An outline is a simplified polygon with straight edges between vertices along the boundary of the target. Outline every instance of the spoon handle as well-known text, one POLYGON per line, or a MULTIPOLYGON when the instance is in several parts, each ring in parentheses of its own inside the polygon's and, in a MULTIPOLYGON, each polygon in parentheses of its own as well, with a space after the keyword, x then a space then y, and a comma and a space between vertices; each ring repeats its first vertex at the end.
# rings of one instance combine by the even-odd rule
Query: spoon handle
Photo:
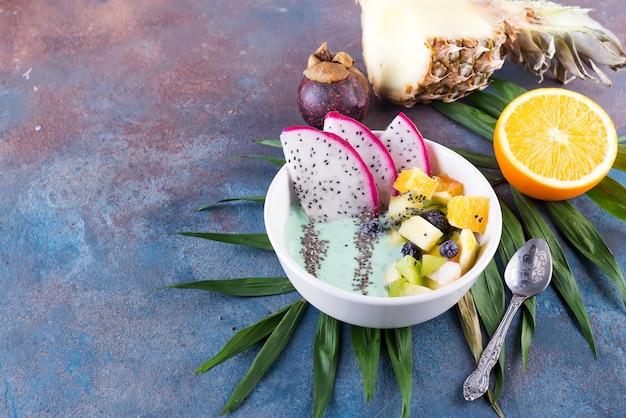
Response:
POLYGON ((468 401, 472 401, 482 396, 488 390, 490 372, 498 360, 505 338, 508 329, 516 312, 527 297, 514 293, 502 320, 482 354, 477 367, 474 372, 467 377, 463 385, 463 392, 464 398, 468 401))

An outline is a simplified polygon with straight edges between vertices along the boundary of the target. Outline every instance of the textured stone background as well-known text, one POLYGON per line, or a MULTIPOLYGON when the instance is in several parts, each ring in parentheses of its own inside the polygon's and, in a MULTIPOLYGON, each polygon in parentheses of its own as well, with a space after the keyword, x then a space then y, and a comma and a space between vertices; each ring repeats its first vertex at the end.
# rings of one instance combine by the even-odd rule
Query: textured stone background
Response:
MULTIPOLYGON (((264 232, 260 204, 227 204, 207 212, 194 212, 197 207, 222 198, 264 194, 277 167, 255 160, 224 161, 228 157, 245 154, 280 155, 280 151, 254 144, 253 139, 275 139, 283 127, 302 123, 295 105, 295 94, 307 56, 324 41, 361 59, 359 8, 353 1, 242 0, 100 0, 0 0, 0 359, 0 417, 68 416, 217 416, 257 351, 252 349, 203 376, 191 372, 220 349, 234 333, 297 298, 297 294, 243 300, 192 290, 156 290, 159 286, 196 280, 283 275, 272 253, 171 235, 175 231, 264 232)), ((522 370, 517 328, 512 328, 507 345, 506 383, 499 404, 508 416, 621 416, 626 408, 626 311, 611 282, 594 267, 582 264, 566 247, 593 325, 599 356, 596 360, 566 309, 551 289, 537 300, 538 325, 527 371, 522 370)), ((492 412, 486 400, 466 404, 461 395, 461 383, 474 366, 453 310, 434 320, 414 327, 414 377, 411 409, 414 416, 489 416, 492 412)), ((235 416, 292 417, 309 415, 312 407, 312 343, 318 312, 310 308, 286 351, 235 416)), ((375 399, 365 404, 361 380, 346 329, 340 371, 327 416, 399 416, 401 401, 388 361, 380 369, 375 399)), ((420 105, 406 111, 427 138, 451 145, 490 153, 490 144, 450 122, 428 106, 420 105)), ((576 80, 568 86, 592 97, 610 112, 620 135, 626 135, 626 72, 611 74, 613 88, 576 80)), ((603 234, 622 265, 626 267, 625 224, 603 215, 585 196, 575 202, 603 234)), ((601 8, 594 15, 626 42, 626 3, 619 1, 568 0, 570 4, 601 8)), ((376 130, 384 127, 401 109, 375 100, 365 123, 376 130)), ((534 78, 511 63, 499 75, 529 88, 538 86, 534 78)), ((614 175, 625 183, 622 172, 614 175)))

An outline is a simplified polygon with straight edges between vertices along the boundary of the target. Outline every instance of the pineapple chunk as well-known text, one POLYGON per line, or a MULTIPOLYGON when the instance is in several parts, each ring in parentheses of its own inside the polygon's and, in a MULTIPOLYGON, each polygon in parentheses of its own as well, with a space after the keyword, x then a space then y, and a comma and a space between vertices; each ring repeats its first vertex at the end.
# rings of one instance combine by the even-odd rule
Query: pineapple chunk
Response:
POLYGON ((400 235, 396 229, 392 228, 390 231, 389 238, 387 245, 389 246, 393 246, 403 244, 407 241, 406 240, 403 236, 400 235))
POLYGON ((403 236, 426 252, 430 251, 437 243, 439 239, 443 236, 443 232, 429 222, 425 219, 419 216, 414 216, 404 221, 399 228, 398 232, 403 236))

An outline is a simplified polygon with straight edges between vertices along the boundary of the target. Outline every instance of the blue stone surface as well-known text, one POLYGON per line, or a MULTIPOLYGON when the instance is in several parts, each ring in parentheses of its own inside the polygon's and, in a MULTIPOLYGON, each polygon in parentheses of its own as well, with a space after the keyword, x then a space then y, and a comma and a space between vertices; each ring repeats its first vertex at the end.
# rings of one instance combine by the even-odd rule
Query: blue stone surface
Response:
MULTIPOLYGON (((277 168, 264 160, 227 158, 254 153, 282 157, 280 150, 256 144, 254 139, 276 139, 284 127, 302 124, 294 99, 308 55, 326 40, 331 50, 346 50, 362 68, 359 8, 353 1, 131 0, 0 1, 0 307, 0 417, 217 417, 258 351, 258 345, 201 376, 192 372, 221 349, 236 332, 299 298, 297 294, 242 299, 197 290, 157 289, 162 286, 193 281, 245 277, 282 277, 282 272, 274 253, 172 234, 177 231, 264 233, 261 204, 250 202, 226 203, 199 213, 196 208, 219 199, 264 194, 277 168)), ((498 404, 507 417, 621 417, 626 409, 626 308, 616 288, 606 276, 565 243, 564 247, 581 292, 593 328, 598 357, 594 356, 572 316, 552 287, 537 299, 537 326, 526 371, 521 362, 519 315, 507 337, 505 381, 498 404)), ((455 309, 412 329, 414 342, 411 416, 496 416, 485 398, 468 404, 462 397, 461 385, 476 365, 462 334, 455 309)), ((300 417, 312 414, 313 340, 319 312, 310 306, 285 351, 233 416, 300 417)), ((388 358, 383 350, 374 399, 366 404, 347 326, 343 328, 341 359, 335 388, 327 410, 327 417, 384 417, 401 415, 401 398, 388 358)), ((374 99, 364 123, 373 129, 383 129, 400 110, 406 112, 427 138, 449 145, 490 154, 492 144, 447 119, 426 104, 404 109, 374 99)), ((626 72, 607 72, 614 84, 610 89, 594 82, 575 81, 567 86, 599 102, 613 118, 619 135, 626 135, 626 72)), ((573 202, 601 232, 623 269, 626 264, 626 224, 605 214, 584 195, 573 202)), ((563 2, 599 9, 591 14, 626 42, 626 3, 617 0, 563 2)), ((498 76, 532 89, 538 86, 535 77, 509 61, 498 76)), ((614 170, 611 175, 624 185, 626 176, 614 170)), ((548 78, 540 86, 558 86, 548 78)), ((501 189, 504 200, 511 203, 505 187, 501 189)))

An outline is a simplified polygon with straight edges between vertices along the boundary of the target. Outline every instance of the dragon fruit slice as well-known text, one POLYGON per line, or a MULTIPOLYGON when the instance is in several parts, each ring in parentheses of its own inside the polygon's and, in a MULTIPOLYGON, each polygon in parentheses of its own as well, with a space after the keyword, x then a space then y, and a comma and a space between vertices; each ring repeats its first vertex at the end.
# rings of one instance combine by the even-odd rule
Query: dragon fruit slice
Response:
POLYGON ((366 215, 378 216, 379 212, 378 205, 378 194, 373 176, 364 161, 349 143, 337 135, 307 126, 294 126, 283 130, 280 139, 286 159, 286 163, 296 196, 309 220, 313 222, 327 222, 338 219, 366 215))
POLYGON ((426 146, 423 137, 416 126, 404 113, 400 112, 392 121, 380 136, 381 141, 387 148, 393 159, 398 171, 418 167, 430 176, 431 172, 430 163, 426 146))
POLYGON ((382 213, 386 211, 391 197, 394 193, 393 184, 397 176, 397 171, 391 155, 385 146, 375 134, 368 128, 356 120, 348 116, 341 114, 336 111, 331 111, 325 116, 323 130, 327 132, 331 132, 336 134, 351 144, 367 165, 373 176, 378 191, 379 201, 379 208, 382 213))

